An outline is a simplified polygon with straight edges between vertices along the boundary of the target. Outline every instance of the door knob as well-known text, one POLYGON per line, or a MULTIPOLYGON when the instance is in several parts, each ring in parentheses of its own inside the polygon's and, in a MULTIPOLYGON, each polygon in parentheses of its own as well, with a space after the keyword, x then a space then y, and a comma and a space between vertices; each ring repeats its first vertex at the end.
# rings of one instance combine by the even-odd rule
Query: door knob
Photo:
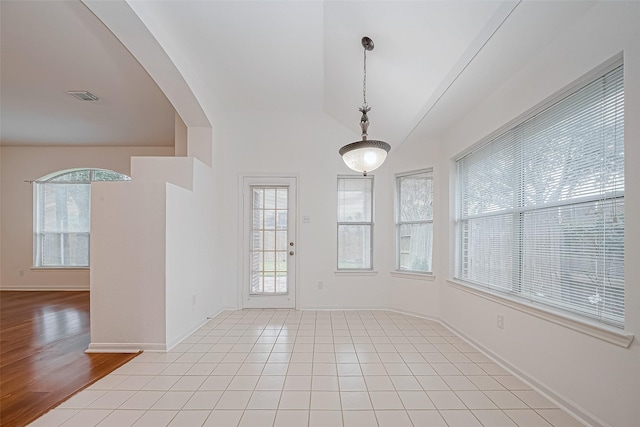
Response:
POLYGON ((294 251, 290 251, 289 254, 290 255, 294 255, 294 251))
POLYGON ((294 246, 294 242, 290 242, 289 245, 293 247, 294 246))

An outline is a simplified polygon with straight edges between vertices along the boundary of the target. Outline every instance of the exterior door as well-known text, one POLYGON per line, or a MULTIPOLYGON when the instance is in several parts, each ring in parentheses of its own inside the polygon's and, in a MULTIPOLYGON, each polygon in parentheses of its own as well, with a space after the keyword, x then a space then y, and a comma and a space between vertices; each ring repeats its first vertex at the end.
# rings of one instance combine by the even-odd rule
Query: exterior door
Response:
POLYGON ((295 280, 296 228, 296 204, 297 194, 295 177, 282 178, 278 177, 243 177, 243 209, 244 213, 243 230, 243 272, 242 299, 244 308, 295 308, 296 304, 295 296, 296 286, 295 280))

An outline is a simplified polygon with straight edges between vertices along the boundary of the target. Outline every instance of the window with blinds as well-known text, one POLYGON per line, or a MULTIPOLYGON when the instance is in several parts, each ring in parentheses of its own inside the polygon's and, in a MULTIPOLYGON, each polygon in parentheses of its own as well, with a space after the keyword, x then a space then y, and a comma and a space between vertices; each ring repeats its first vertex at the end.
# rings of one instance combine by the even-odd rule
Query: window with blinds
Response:
POLYGON ((400 174, 396 176, 396 264, 397 271, 402 271, 422 273, 430 273, 432 269, 433 217, 433 184, 432 173, 430 169, 421 171, 400 174))
POLYGON ((337 270, 372 270, 373 195, 373 176, 338 176, 338 218, 337 229, 338 235, 337 270))
POLYGON ((461 281, 502 292, 531 303, 541 304, 587 317, 618 327, 624 327, 624 96, 622 64, 618 66, 477 149, 457 160, 458 197, 456 278, 461 281))
POLYGON ((113 171, 100 169, 80 169, 69 171, 63 171, 35 181, 34 262, 34 266, 43 268, 48 267, 56 268, 63 267, 89 267, 90 216, 90 190, 92 181, 114 181, 131 180, 128 176, 113 171))

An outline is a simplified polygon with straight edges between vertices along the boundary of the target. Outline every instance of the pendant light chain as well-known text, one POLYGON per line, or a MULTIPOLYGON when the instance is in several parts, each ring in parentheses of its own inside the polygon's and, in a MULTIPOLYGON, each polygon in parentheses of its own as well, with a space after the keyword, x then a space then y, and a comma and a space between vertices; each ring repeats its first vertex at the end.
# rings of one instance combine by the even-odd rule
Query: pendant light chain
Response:
POLYGON ((360 121, 361 134, 362 140, 348 144, 340 148, 339 152, 348 168, 361 173, 365 176, 370 172, 381 166, 391 148, 389 144, 383 141, 368 139, 368 128, 370 123, 367 114, 371 109, 368 105, 366 95, 367 71, 367 50, 373 50, 374 46, 373 42, 370 38, 365 36, 361 40, 361 44, 364 48, 363 63, 363 83, 362 87, 363 97, 363 103, 359 110, 362 114, 360 121))
POLYGON ((367 58, 366 53, 367 49, 365 48, 364 47, 364 51, 363 72, 363 107, 365 110, 368 106, 366 98, 366 81, 367 75, 366 73, 367 69, 366 64, 367 66, 366 60, 367 58))

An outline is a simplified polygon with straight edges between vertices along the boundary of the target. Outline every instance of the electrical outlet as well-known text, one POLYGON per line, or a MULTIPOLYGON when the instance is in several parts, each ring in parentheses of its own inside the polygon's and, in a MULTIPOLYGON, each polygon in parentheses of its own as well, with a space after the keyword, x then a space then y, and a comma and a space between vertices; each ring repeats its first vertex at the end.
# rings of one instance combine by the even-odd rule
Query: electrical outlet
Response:
POLYGON ((504 329, 504 316, 502 315, 497 315, 497 328, 500 329, 504 329))
POLYGON ((323 281, 318 281, 318 284, 317 285, 319 290, 323 289, 323 281))

